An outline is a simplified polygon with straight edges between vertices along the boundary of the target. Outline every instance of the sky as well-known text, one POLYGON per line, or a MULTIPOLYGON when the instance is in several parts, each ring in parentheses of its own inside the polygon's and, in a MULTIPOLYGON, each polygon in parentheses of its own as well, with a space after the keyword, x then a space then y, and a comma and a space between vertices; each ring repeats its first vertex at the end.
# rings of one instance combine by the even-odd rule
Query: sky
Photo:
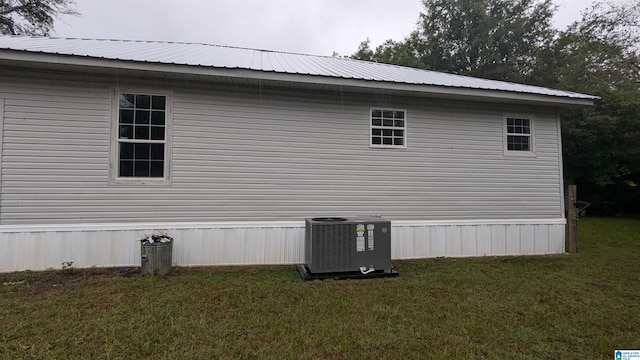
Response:
MULTIPOLYGON (((202 43, 317 55, 350 55, 356 51, 360 43, 369 38, 373 49, 387 39, 402 40, 415 28, 422 6, 421 0, 134 0, 75 0, 76 8, 80 16, 65 16, 56 21, 52 36, 61 37, 134 40, 168 41, 202 43)), ((581 18, 580 12, 589 6, 591 0, 554 0, 559 7, 553 23, 558 28, 564 28, 569 24, 581 18)))

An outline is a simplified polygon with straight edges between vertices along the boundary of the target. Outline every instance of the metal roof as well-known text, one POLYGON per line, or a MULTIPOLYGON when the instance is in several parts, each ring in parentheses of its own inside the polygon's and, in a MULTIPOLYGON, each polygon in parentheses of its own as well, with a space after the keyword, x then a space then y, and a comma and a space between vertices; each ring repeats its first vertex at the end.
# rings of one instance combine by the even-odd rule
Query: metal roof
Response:
POLYGON ((377 83, 377 88, 382 84, 402 84, 460 89, 486 90, 560 98, 591 103, 599 97, 548 88, 450 74, 393 65, 337 57, 309 55, 195 43, 118 40, 83 39, 40 37, 0 36, 0 59, 5 59, 9 53, 15 53, 60 55, 93 59, 115 60, 148 64, 166 64, 214 69, 238 69, 280 74, 310 75, 324 78, 362 80, 377 83))

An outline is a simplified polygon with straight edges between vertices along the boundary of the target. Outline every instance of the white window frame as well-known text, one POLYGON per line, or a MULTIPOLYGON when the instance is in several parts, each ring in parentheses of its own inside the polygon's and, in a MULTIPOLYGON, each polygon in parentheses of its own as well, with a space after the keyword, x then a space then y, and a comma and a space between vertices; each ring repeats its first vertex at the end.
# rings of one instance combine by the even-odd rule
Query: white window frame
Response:
POLYGON ((109 185, 171 185, 172 153, 173 113, 173 91, 160 91, 156 89, 138 88, 113 88, 111 92, 111 111, 110 157, 109 170, 110 168, 109 185), (119 93, 128 93, 140 95, 156 95, 165 97, 165 125, 164 154, 163 177, 119 177, 119 166, 120 162, 119 155, 119 93))
POLYGON ((525 114, 509 113, 503 115, 503 143, 504 155, 509 156, 513 156, 536 157, 535 147, 535 116, 531 114, 525 114), (507 123, 507 119, 529 119, 530 134, 508 133, 507 123), (508 150, 508 135, 517 136, 529 136, 529 151, 519 150, 508 150))
POLYGON ((369 140, 371 148, 398 149, 402 149, 407 148, 407 139, 408 125, 407 127, 408 120, 407 111, 406 109, 402 109, 383 107, 371 107, 368 114, 369 128, 369 140), (404 127, 400 128, 381 126, 373 126, 372 112, 373 110, 390 111, 398 112, 400 111, 404 113, 404 127), (373 136, 372 131, 375 129, 385 129, 389 130, 393 129, 398 130, 403 130, 403 145, 373 144, 373 136))

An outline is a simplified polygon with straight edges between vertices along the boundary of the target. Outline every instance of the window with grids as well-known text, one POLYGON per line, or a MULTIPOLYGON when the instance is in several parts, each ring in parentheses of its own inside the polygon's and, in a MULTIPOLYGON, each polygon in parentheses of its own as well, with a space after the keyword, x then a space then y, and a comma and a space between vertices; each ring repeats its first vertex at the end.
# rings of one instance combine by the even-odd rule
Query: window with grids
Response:
POLYGON ((510 117, 506 117, 506 145, 508 151, 525 152, 532 152, 532 121, 530 118, 510 117))
POLYGON ((373 108, 375 109, 371 109, 371 146, 378 147, 406 147, 406 114, 404 110, 380 109, 373 108))
POLYGON ((118 162, 117 176, 124 178, 165 178, 165 160, 167 109, 167 97, 163 95, 157 95, 126 93, 118 93, 118 136, 117 140, 118 162))

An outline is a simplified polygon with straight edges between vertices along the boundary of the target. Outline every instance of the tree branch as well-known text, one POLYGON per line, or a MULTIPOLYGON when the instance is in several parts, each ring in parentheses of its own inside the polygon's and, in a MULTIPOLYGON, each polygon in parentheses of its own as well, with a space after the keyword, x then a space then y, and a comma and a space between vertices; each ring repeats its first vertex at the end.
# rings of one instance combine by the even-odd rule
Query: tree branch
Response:
MULTIPOLYGON (((18 12, 22 10, 26 9, 31 6, 34 1, 33 0, 29 0, 28 2, 23 4, 23 5, 13 7, 3 11, 0 11, 0 15, 4 15, 9 14, 14 12, 18 12)), ((33 4, 36 5, 38 4, 33 4)))

